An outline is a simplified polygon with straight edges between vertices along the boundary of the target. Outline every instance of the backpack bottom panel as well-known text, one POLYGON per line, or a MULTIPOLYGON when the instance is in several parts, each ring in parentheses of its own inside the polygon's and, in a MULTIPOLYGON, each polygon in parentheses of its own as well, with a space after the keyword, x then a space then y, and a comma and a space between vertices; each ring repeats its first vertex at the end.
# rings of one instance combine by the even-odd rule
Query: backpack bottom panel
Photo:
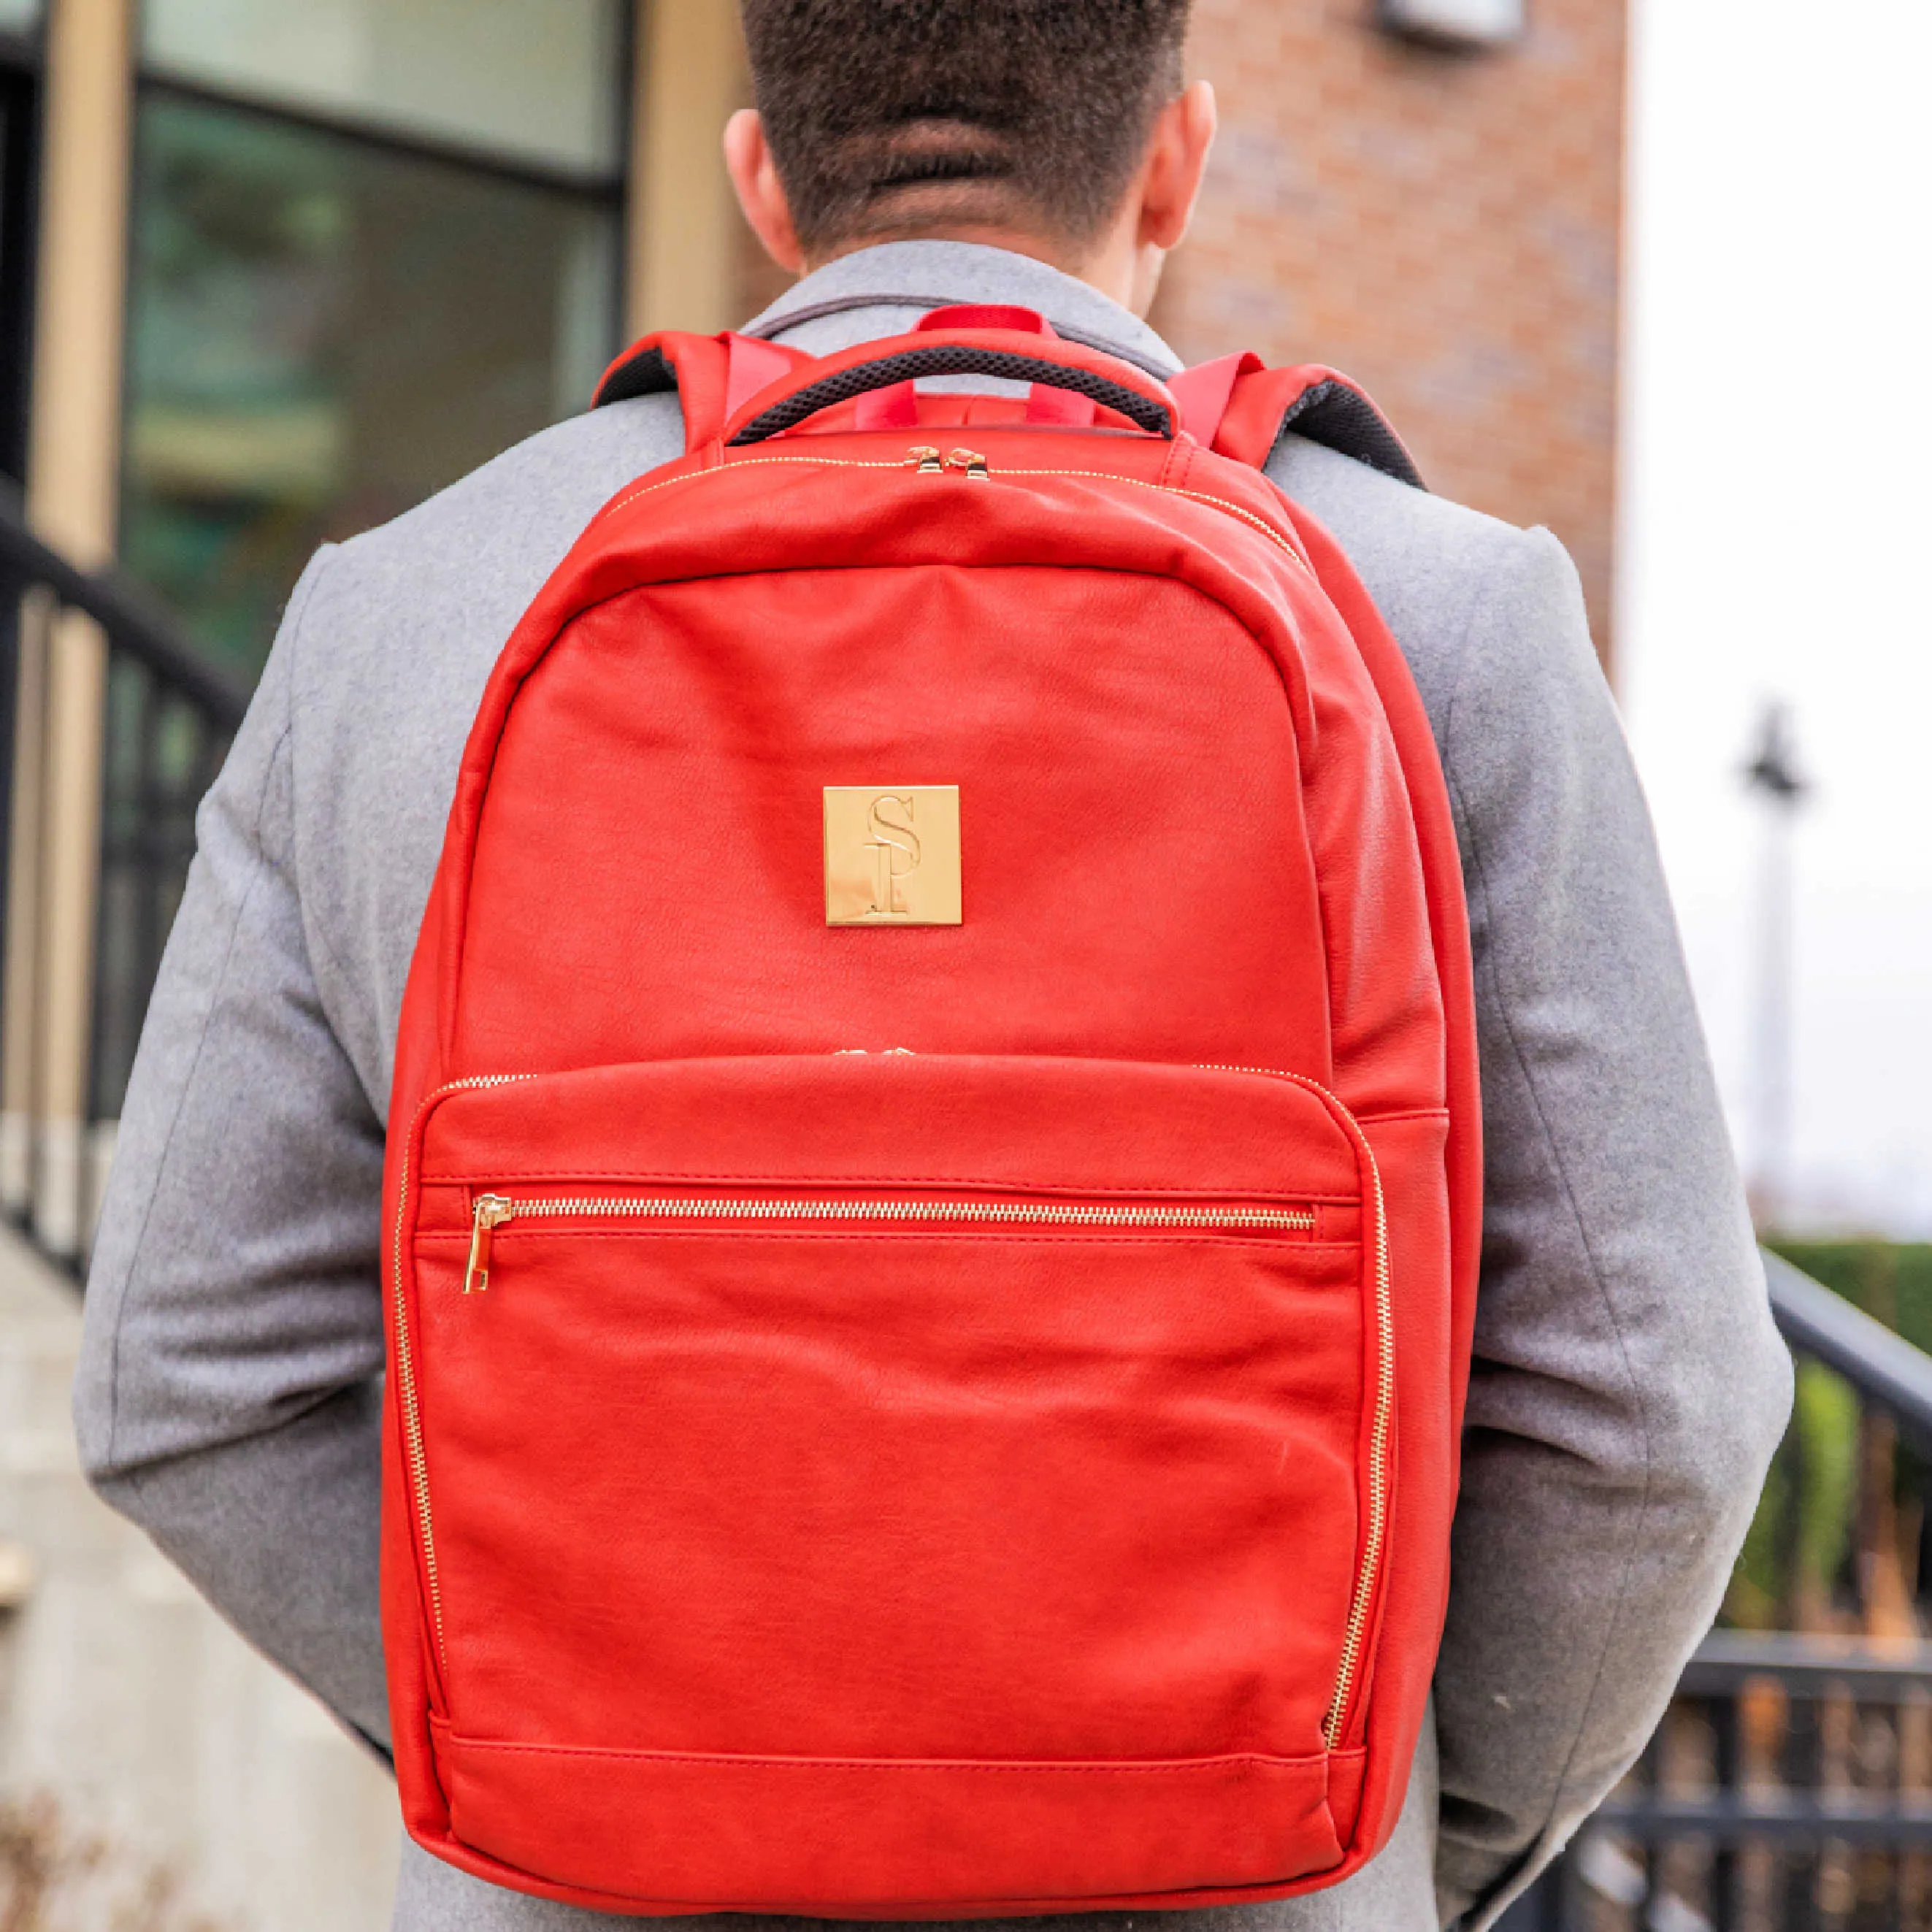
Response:
POLYGON ((437 1725, 434 1738, 456 1836, 478 1851, 549 1882, 699 1910, 916 1910, 923 1904, 1120 1898, 1170 1889, 1181 1874, 1192 1888, 1269 1885, 1328 1870, 1342 1856, 1329 1808, 1327 1755, 1290 1760, 1254 1755, 1140 1763, 862 1761, 567 1750, 462 1738, 437 1725))

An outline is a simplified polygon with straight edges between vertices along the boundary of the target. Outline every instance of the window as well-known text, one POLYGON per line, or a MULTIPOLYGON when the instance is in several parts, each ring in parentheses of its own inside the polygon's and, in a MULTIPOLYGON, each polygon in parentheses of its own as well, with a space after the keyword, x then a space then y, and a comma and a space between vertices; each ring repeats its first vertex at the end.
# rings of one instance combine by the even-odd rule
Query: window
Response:
POLYGON ((258 673, 290 588, 316 545, 388 520, 542 426, 586 407, 598 373, 616 346, 619 200, 616 183, 588 188, 320 126, 150 81, 142 88, 136 124, 121 550, 124 566, 157 592, 211 656, 245 679, 258 673))
POLYGON ((1520 38, 1525 26, 1523 0, 1381 0, 1381 22, 1390 32, 1443 46, 1471 49, 1503 44, 1520 38))
POLYGON ((40 0, 0 0, 0 32, 19 32, 38 26, 44 10, 40 0))
POLYGON ((602 176, 620 166, 624 9, 614 0, 147 0, 143 19, 143 62, 147 70, 276 104, 351 117, 372 125, 478 148, 504 156, 602 176))

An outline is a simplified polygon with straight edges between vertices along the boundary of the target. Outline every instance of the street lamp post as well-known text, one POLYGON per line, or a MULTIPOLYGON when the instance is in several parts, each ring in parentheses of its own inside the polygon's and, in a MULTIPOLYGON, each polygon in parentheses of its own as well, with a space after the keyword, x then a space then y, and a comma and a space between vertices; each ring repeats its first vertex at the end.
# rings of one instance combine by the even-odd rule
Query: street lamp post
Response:
POLYGON ((1760 1228, 1774 1228, 1787 1210, 1791 1129, 1794 890, 1792 833, 1796 818, 1812 787, 1798 768, 1786 706, 1774 700, 1764 707, 1753 753, 1744 770, 1744 783, 1765 806, 1760 880, 1760 924, 1750 1104, 1750 1190, 1754 1214, 1760 1228))

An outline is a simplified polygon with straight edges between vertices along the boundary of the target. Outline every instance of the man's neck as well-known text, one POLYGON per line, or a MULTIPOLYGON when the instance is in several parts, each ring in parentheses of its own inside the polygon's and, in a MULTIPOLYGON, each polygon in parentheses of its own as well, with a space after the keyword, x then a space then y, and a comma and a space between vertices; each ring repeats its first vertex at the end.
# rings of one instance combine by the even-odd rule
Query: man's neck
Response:
POLYGON ((1137 285, 1144 277, 1132 249, 1119 245, 1119 237, 1110 236, 1100 249, 1071 258, 1064 245, 1022 230, 964 224, 923 230, 916 232, 866 237, 807 260, 806 272, 809 274, 844 256, 892 242, 925 241, 969 244, 997 248, 1034 260, 1094 289, 1143 320, 1150 304, 1158 264, 1144 278, 1148 285, 1144 291, 1137 285))

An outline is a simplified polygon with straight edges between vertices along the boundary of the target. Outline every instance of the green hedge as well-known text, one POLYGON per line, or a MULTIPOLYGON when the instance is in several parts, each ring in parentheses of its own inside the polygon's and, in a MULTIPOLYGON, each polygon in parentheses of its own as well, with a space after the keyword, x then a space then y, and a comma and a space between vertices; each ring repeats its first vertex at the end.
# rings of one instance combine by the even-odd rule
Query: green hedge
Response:
MULTIPOLYGON (((1745 1628, 1769 1628, 1777 1622, 1784 1594, 1779 1582, 1778 1528, 1795 1474, 1801 1486, 1796 1553, 1804 1595, 1820 1604, 1828 1599, 1850 1555, 1858 1504, 1858 1405, 1850 1384, 1814 1361, 1799 1364, 1792 1427, 1775 1460, 1726 1599, 1725 1621, 1745 1628)), ((1811 1241, 1772 1239, 1766 1245, 1929 1353, 1932 1353, 1932 1244, 1900 1244, 1876 1240, 1811 1241)), ((1900 1452, 1898 1472, 1901 1488, 1920 1486, 1927 1473, 1909 1452, 1900 1452)))
POLYGON ((1766 1245, 1919 1347, 1932 1354, 1932 1244, 1898 1244, 1879 1240, 1810 1241, 1772 1238, 1766 1245))

